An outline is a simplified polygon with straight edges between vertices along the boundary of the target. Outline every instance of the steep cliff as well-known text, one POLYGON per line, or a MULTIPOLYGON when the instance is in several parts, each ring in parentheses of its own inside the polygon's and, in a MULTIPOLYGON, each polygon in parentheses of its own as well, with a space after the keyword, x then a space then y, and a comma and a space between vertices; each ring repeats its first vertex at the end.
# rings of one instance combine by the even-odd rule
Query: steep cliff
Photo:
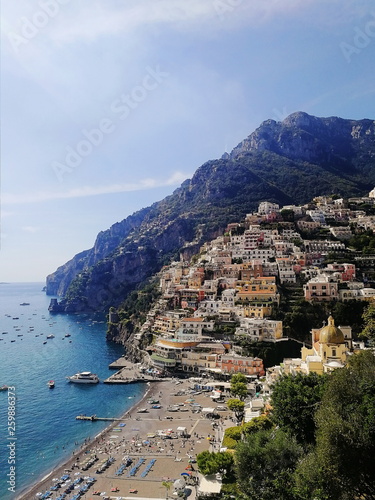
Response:
POLYGON ((229 222, 237 221, 256 208, 260 201, 267 200, 283 204, 306 202, 316 195, 336 193, 345 196, 365 195, 375 186, 375 122, 370 120, 355 121, 338 118, 318 118, 299 112, 291 115, 282 122, 268 120, 228 154, 217 160, 207 162, 198 169, 191 180, 187 180, 171 195, 113 225, 110 229, 99 234, 93 248, 77 255, 47 278, 47 294, 65 295, 58 308, 62 312, 105 309, 112 305, 117 306, 130 292, 172 258, 189 257, 204 242, 220 233, 229 222))

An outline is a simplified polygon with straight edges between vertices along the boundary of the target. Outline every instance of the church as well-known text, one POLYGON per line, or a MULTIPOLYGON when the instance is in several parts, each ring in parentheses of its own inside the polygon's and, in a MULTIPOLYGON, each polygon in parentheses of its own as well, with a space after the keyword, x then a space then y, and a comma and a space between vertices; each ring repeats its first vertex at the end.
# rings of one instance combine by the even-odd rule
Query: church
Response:
POLYGON ((335 369, 343 367, 346 363, 349 351, 352 347, 352 336, 350 327, 336 327, 332 315, 328 319, 328 324, 320 329, 314 329, 311 331, 312 337, 312 348, 303 347, 301 350, 301 369, 307 373, 314 372, 320 374, 330 372, 335 369))

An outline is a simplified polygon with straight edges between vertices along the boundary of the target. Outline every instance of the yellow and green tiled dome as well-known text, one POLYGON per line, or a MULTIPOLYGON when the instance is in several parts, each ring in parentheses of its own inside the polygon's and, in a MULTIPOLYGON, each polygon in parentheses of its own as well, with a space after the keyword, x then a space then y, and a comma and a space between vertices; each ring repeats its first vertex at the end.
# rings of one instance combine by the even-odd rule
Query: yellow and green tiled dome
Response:
POLYGON ((345 343, 345 339, 343 333, 339 328, 335 326, 333 317, 331 315, 328 319, 328 325, 324 327, 320 330, 320 335, 319 339, 320 343, 331 344, 341 344, 345 343))

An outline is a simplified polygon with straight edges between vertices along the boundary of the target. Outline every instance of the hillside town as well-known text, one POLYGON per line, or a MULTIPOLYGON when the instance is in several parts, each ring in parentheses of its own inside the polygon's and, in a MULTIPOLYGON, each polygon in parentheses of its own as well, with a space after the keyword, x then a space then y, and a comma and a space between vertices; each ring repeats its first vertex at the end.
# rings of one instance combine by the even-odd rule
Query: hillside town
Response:
MULTIPOLYGON (((233 374, 242 373, 251 381, 266 377, 266 370, 262 358, 245 356, 239 341, 277 343, 288 340, 284 334, 282 321, 273 319, 273 313, 280 303, 280 286, 300 291, 306 303, 362 301, 370 302, 374 300, 375 290, 372 286, 374 255, 350 248, 347 243, 357 234, 372 232, 375 226, 375 188, 367 197, 344 199, 333 196, 322 196, 303 206, 280 206, 267 201, 260 203, 257 211, 247 215, 245 221, 229 224, 224 234, 205 244, 191 262, 182 261, 165 266, 159 274, 161 296, 149 313, 139 332, 135 334, 135 341, 140 342, 144 335, 152 334, 153 342, 147 347, 148 362, 158 373, 169 374, 182 373, 208 376, 227 381, 233 374)), ((327 316, 323 325, 311 325, 311 337, 301 342, 301 357, 286 358, 284 362, 267 370, 267 378, 270 382, 283 373, 324 373, 345 365, 347 358, 356 350, 365 348, 364 342, 353 338, 351 325, 334 325, 335 319, 327 316), (333 335, 324 334, 326 328, 333 330, 333 335)), ((110 322, 118 322, 117 313, 110 313, 110 322)))

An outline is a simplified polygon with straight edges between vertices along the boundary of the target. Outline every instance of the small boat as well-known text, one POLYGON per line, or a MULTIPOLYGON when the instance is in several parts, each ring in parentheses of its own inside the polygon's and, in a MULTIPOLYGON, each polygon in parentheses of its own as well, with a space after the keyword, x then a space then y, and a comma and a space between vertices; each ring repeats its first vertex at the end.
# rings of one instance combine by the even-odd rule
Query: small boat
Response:
POLYGON ((66 377, 69 381, 69 382, 85 384, 95 384, 99 382, 99 379, 97 375, 87 371, 83 372, 75 374, 75 375, 66 377))
POLYGON ((66 333, 65 336, 65 337, 69 337, 72 335, 70 333, 66 333))
POLYGON ((6 385, 4 385, 0 387, 0 391, 4 391, 8 390, 8 386, 6 385))
POLYGON ((148 409, 146 408, 141 408, 137 410, 137 413, 148 413, 148 409))
POLYGON ((19 304, 21 305, 19 306, 26 306, 30 305, 30 303, 24 302, 19 304))
POLYGON ((50 380, 48 383, 49 388, 51 389, 55 387, 55 383, 54 380, 50 380))
POLYGON ((47 344, 47 341, 44 341, 43 344, 47 344))
POLYGON ((46 338, 48 339, 52 339, 56 337, 52 334, 49 335, 48 334, 46 338))

